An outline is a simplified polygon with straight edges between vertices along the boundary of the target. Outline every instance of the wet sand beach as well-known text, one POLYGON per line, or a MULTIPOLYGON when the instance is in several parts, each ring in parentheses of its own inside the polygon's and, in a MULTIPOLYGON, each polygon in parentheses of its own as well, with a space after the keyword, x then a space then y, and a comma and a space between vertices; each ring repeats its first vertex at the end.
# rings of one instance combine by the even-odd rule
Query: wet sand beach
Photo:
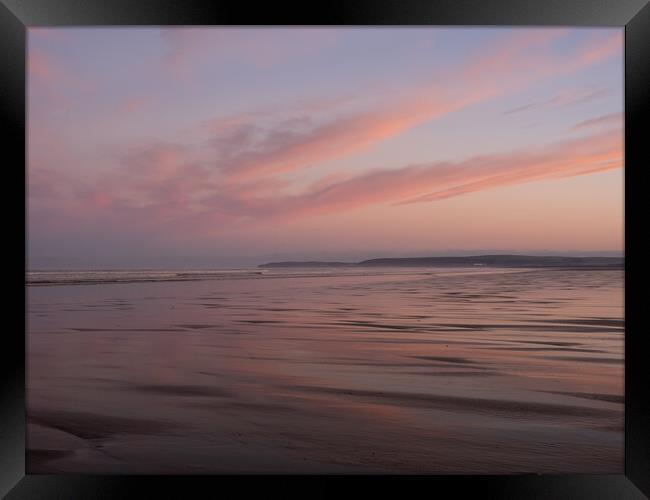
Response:
POLYGON ((439 473, 450 474, 573 473, 623 473, 624 359, 623 271, 590 269, 472 269, 365 270, 361 272, 295 270, 175 277, 164 274, 129 280, 127 273, 114 282, 47 277, 37 286, 28 286, 27 376, 28 406, 27 467, 29 473, 186 474, 241 473, 439 473))

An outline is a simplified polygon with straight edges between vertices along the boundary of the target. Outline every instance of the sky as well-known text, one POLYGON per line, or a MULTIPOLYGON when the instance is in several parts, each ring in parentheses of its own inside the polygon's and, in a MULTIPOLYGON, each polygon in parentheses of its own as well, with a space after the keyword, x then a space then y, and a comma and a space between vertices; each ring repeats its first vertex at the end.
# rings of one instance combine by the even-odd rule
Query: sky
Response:
POLYGON ((360 260, 375 257, 505 253, 588 255, 622 255, 624 222, 623 117, 623 28, 481 28, 469 27, 349 28, 118 28, 28 28, 27 232, 28 268, 239 267, 280 259, 360 260))

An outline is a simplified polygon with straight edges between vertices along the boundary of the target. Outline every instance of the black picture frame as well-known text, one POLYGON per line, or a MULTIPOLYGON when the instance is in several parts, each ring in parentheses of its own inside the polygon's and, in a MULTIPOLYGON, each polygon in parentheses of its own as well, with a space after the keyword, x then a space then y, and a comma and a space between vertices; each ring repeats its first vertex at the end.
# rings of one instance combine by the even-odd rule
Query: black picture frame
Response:
MULTIPOLYGON (((24 176, 4 185, 5 221, 14 222, 25 231, 25 192, 17 187, 25 181, 25 81, 26 28, 36 26, 121 25, 438 25, 625 26, 625 324, 625 474, 616 475, 420 476, 279 476, 233 477, 25 475, 25 315, 15 328, 4 329, 0 383, 0 494, 11 498, 157 498, 217 496, 236 483, 239 496, 262 485, 285 492, 293 488, 305 495, 321 493, 341 494, 354 482, 371 494, 369 489, 402 495, 415 489, 435 495, 445 490, 461 497, 520 499, 594 498, 631 499, 650 497, 650 371, 645 360, 643 303, 644 277, 642 272, 649 251, 643 237, 644 192, 650 166, 650 157, 644 117, 650 116, 650 7, 647 0, 426 0, 355 0, 299 4, 284 7, 275 2, 255 4, 225 0, 0 0, 0 107, 2 111, 4 171, 24 176), (23 195, 23 205, 6 194, 23 195)), ((25 296, 11 292, 7 301, 7 312, 16 317, 26 307, 25 296)), ((15 252, 11 256, 25 264, 25 249, 7 235, 5 248, 15 252)), ((26 269, 11 265, 17 282, 26 269)))

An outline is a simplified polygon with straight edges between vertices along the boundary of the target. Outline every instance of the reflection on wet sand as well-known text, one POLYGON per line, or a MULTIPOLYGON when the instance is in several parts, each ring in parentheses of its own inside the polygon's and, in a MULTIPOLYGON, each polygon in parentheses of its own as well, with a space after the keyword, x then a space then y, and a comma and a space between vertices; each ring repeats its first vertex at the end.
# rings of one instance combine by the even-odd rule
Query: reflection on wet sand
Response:
POLYGON ((623 272, 619 270, 520 270, 407 273, 390 275, 276 276, 182 282, 154 282, 28 287, 28 470, 32 473, 487 473, 550 472, 619 473, 623 471, 623 272))

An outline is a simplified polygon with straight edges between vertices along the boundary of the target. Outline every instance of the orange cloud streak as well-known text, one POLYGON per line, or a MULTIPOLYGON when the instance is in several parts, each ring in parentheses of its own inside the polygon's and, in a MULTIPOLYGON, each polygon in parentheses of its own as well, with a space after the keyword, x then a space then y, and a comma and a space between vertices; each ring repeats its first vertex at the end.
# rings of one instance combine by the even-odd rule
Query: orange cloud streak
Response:
MULTIPOLYGON (((299 129, 278 127, 270 131, 261 139, 250 134, 239 145, 236 140, 230 141, 229 155, 220 155, 217 166, 233 180, 245 180, 256 176, 283 173, 341 157, 363 149, 415 126, 476 103, 513 91, 531 81, 580 69, 615 54, 622 41, 620 34, 583 45, 572 54, 559 56, 551 54, 551 45, 564 31, 546 31, 524 35, 518 34, 492 52, 445 76, 452 84, 433 83, 427 87, 399 96, 382 106, 363 112, 341 117, 324 124, 299 129)), ((255 126, 254 122, 244 122, 239 130, 246 131, 255 126)))
POLYGON ((368 173, 351 179, 296 196, 279 199, 261 199, 249 200, 247 212, 258 217, 270 217, 291 218, 350 210, 370 205, 384 203, 403 204, 433 201, 496 187, 551 178, 581 175, 623 167, 623 144, 621 130, 615 130, 553 145, 545 149, 480 156, 456 163, 439 162, 368 173))
POLYGON ((320 180, 298 194, 280 194, 287 185, 278 179, 261 179, 249 184, 234 184, 213 178, 209 170, 189 159, 188 152, 182 147, 158 146, 128 157, 124 171, 113 173, 92 185, 77 184, 70 193, 61 188, 72 184, 58 182, 51 171, 33 171, 30 177, 30 190, 32 194, 41 192, 39 197, 47 204, 48 210, 60 213, 75 220, 100 218, 118 221, 122 225, 152 229, 156 226, 175 227, 179 225, 196 233, 209 232, 216 227, 273 221, 285 221, 318 215, 337 213, 383 204, 396 205, 429 202, 493 188, 552 178, 582 175, 623 167, 623 137, 620 128, 554 144, 541 148, 478 156, 459 162, 435 162, 372 172, 338 181, 334 178, 320 180), (58 188, 53 193, 48 186, 58 188))

